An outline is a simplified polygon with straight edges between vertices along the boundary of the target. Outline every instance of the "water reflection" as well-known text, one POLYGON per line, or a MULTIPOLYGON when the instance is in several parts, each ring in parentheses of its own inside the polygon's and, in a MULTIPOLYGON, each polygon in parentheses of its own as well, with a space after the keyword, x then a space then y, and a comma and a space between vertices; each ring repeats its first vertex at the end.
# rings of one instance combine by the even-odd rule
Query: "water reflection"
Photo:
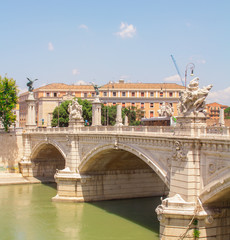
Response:
POLYGON ((1 208, 0 215, 0 229, 1 239, 12 240, 60 240, 66 239, 71 240, 113 240, 117 239, 121 240, 158 239, 158 231, 159 225, 154 210, 159 203, 159 198, 149 198, 126 200, 121 200, 87 203, 61 203, 51 202, 51 198, 56 195, 55 185, 48 185, 37 184, 33 185, 0 186, 0 204, 1 208))

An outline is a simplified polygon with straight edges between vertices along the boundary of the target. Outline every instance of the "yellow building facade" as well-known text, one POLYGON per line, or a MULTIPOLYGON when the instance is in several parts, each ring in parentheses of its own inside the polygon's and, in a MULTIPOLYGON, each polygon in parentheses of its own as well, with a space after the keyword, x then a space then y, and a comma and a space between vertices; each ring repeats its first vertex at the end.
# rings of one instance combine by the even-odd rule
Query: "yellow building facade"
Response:
MULTIPOLYGON (((160 106, 163 102, 169 103, 174 109, 174 116, 177 116, 177 105, 180 94, 180 91, 184 89, 184 87, 175 83, 126 83, 122 80, 118 81, 120 82, 114 83, 111 82, 99 87, 99 97, 102 103, 106 105, 114 105, 118 104, 124 107, 133 106, 139 108, 143 111, 143 117, 148 118, 159 116, 157 111, 159 110, 160 106)), ((85 99, 92 101, 96 95, 92 85, 69 85, 61 83, 53 83, 33 90, 36 101, 36 120, 37 126, 46 127, 50 125, 53 110, 65 100, 73 99, 75 97, 85 99)), ((26 123, 27 106, 26 101, 28 97, 28 92, 19 95, 19 117, 20 127, 24 127, 26 123)))

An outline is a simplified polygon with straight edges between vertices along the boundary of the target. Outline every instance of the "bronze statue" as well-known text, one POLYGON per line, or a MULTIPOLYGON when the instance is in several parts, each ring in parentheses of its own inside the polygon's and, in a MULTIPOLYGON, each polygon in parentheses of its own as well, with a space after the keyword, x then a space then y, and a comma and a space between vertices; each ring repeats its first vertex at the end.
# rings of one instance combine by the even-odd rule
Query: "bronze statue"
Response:
POLYGON ((101 88, 101 86, 96 85, 91 82, 91 83, 93 86, 95 90, 96 94, 96 96, 99 96, 99 88, 101 88))
POLYGON ((29 93, 30 92, 32 92, 34 88, 33 87, 33 83, 37 80, 39 79, 31 80, 28 78, 27 78, 29 82, 27 84, 29 93))

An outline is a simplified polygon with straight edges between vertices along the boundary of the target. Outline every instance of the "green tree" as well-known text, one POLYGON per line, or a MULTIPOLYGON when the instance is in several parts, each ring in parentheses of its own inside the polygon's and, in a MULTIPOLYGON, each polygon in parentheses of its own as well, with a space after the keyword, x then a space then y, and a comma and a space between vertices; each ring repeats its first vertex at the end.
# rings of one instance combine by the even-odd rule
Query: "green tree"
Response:
POLYGON ((132 126, 140 125, 141 121, 142 116, 143 118, 143 114, 144 112, 140 109, 139 108, 132 106, 128 106, 130 107, 125 108, 122 110, 125 116, 126 115, 128 117, 129 125, 132 126))
POLYGON ((108 121, 108 125, 110 125, 114 126, 116 122, 116 107, 117 109, 116 105, 110 106, 106 106, 103 104, 102 103, 101 114, 101 119, 102 125, 107 125, 107 119, 108 121))
POLYGON ((59 107, 56 107, 53 112, 53 118, 51 124, 52 127, 58 126, 58 122, 59 123, 59 127, 68 127, 69 118, 68 107, 68 105, 72 102, 68 100, 63 102, 62 102, 59 107))
POLYGON ((84 121, 87 120, 91 126, 92 123, 92 106, 91 102, 85 99, 86 100, 83 100, 79 98, 78 97, 78 102, 81 106, 82 104, 83 117, 84 121))
POLYGON ((16 116, 13 114, 12 109, 15 108, 17 103, 18 97, 17 95, 18 91, 15 80, 14 81, 11 77, 9 80, 6 75, 3 79, 0 75, 0 120, 2 121, 5 131, 8 131, 10 126, 16 121, 16 116))
POLYGON ((230 107, 229 107, 224 110, 224 114, 226 119, 230 119, 230 107))
MULTIPOLYGON (((68 100, 63 102, 62 102, 60 106, 55 108, 53 112, 53 118, 51 124, 52 127, 54 127, 58 126, 58 121, 59 123, 59 127, 68 127, 69 118, 68 105, 73 102, 68 100)), ((92 122, 92 104, 87 100, 83 100, 79 98, 78 101, 78 102, 81 106, 82 104, 83 116, 84 122, 86 119, 89 123, 90 125, 92 122)))

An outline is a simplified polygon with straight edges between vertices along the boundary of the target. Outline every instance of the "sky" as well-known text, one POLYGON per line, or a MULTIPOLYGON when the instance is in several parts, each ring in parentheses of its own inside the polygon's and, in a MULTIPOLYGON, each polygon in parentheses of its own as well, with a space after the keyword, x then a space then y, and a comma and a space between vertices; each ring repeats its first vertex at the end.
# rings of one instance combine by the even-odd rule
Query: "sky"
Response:
POLYGON ((213 86, 208 98, 208 102, 217 102, 223 104, 230 105, 230 79, 229 75, 230 61, 230 0, 196 0, 190 1, 174 0, 43 0, 0 0, 1 19, 0 24, 1 35, 0 40, 0 75, 15 79, 21 92, 26 90, 27 77, 31 79, 39 79, 34 83, 35 88, 52 83, 81 84, 89 84, 93 82, 101 86, 111 81, 116 82, 121 78, 127 82, 158 83, 173 82, 182 84, 171 56, 172 54, 175 60, 183 81, 187 69, 187 83, 192 79, 190 75, 191 67, 194 66, 194 76, 200 78, 200 88, 212 84, 213 86))

